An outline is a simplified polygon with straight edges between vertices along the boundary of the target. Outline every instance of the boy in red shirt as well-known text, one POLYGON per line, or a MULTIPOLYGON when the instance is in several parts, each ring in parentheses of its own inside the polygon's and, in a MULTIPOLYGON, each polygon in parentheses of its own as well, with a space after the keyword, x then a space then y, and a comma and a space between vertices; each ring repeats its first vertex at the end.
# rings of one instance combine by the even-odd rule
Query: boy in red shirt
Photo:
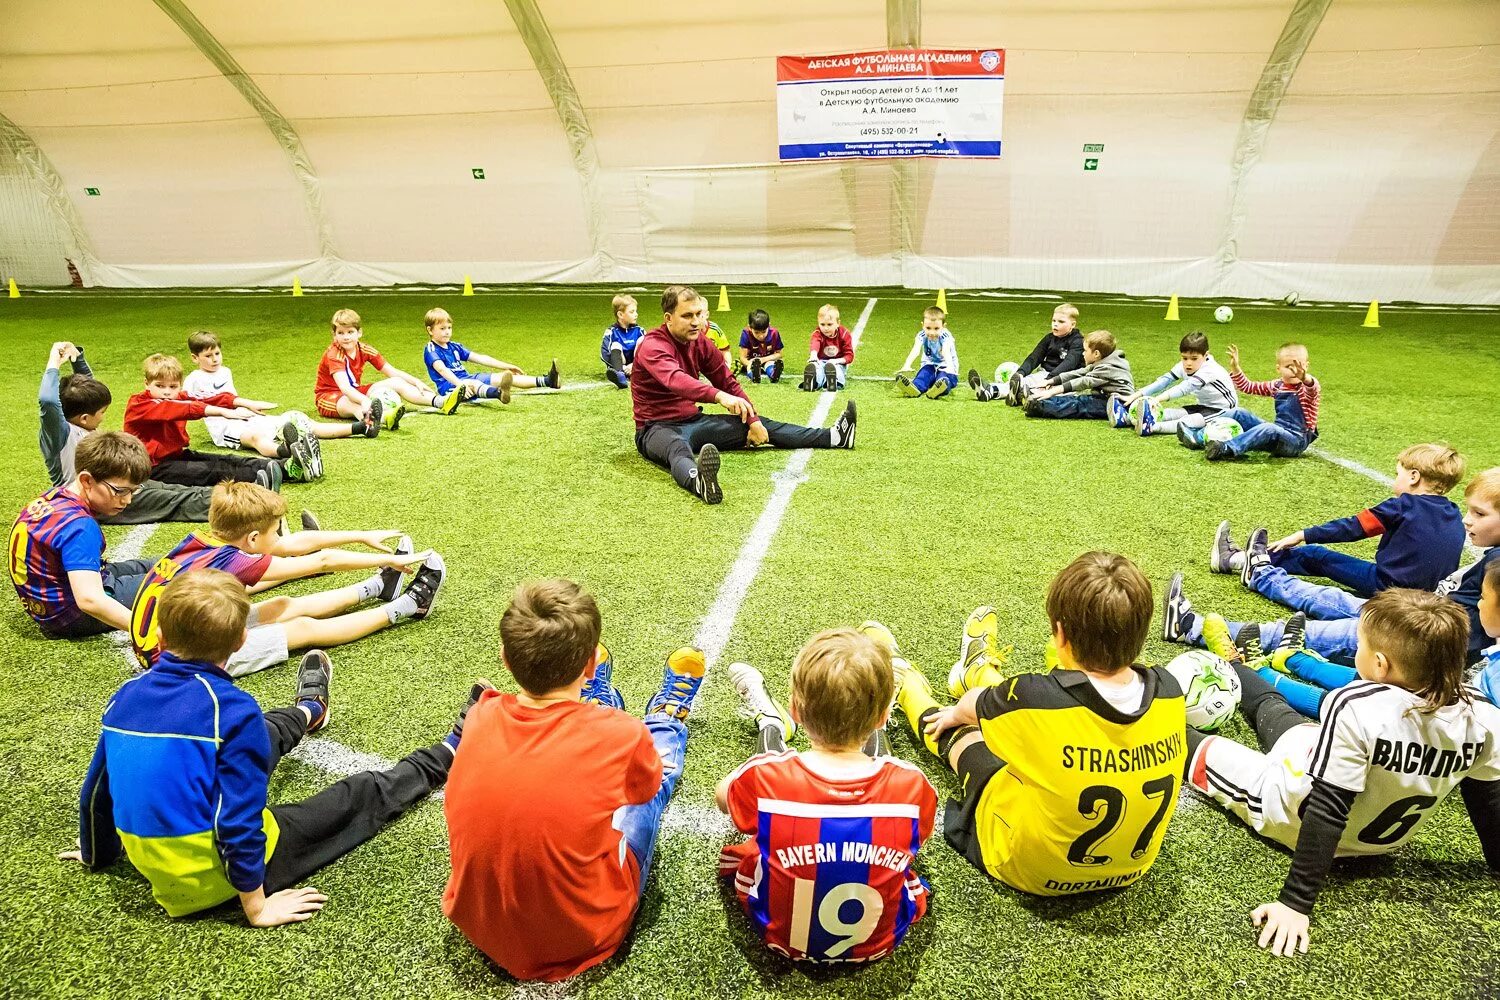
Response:
POLYGON ((833 304, 826 304, 819 308, 817 325, 811 336, 810 355, 799 388, 805 391, 825 390, 836 391, 845 389, 848 367, 852 365, 855 356, 852 333, 840 323, 840 311, 833 304))
POLYGON ((668 656, 662 688, 648 703, 643 722, 623 712, 623 698, 610 682, 612 664, 607 650, 598 645, 602 622, 594 599, 571 581, 553 580, 519 586, 501 620, 502 658, 522 688, 519 694, 485 692, 468 715, 462 752, 456 757, 445 799, 453 871, 442 900, 445 913, 479 949, 517 979, 558 981, 578 974, 612 956, 629 932, 650 870, 659 823, 681 774, 688 733, 685 722, 706 669, 702 652, 688 647, 668 656))
POLYGON ((342 417, 364 424, 366 436, 374 436, 380 428, 395 430, 405 412, 404 402, 389 413, 384 412, 383 404, 368 394, 377 387, 389 387, 403 401, 430 407, 446 415, 455 412, 463 398, 463 387, 457 387, 441 397, 413 376, 393 366, 373 347, 362 343, 361 317, 353 309, 339 309, 331 318, 332 342, 321 357, 315 383, 315 401, 318 415, 331 419, 342 417), (361 381, 366 364, 371 365, 386 378, 371 383, 361 381))
POLYGON ((934 789, 918 767, 887 755, 886 729, 896 688, 895 675, 910 666, 896 655, 894 638, 880 623, 867 622, 860 633, 846 627, 822 632, 805 644, 792 666, 790 712, 783 711, 767 693, 760 672, 746 663, 732 664, 728 671, 747 706, 756 714, 761 752, 719 783, 715 802, 751 840, 725 847, 718 866, 721 877, 734 876, 736 893, 753 929, 771 950, 795 959, 817 962, 868 962, 888 955, 926 911, 928 888, 911 867, 916 853, 933 831, 937 803, 934 789), (813 748, 804 754, 788 750, 786 741, 797 723, 805 729, 813 748))
POLYGON ((124 416, 124 431, 142 440, 152 461, 151 480, 189 486, 212 486, 225 479, 257 483, 275 491, 284 479, 303 480, 311 477, 307 467, 291 458, 274 459, 191 451, 186 421, 212 416, 246 419, 258 416, 276 404, 237 397, 227 393, 195 400, 182 393, 183 369, 178 359, 167 355, 153 354, 143 364, 146 389, 129 397, 124 416))

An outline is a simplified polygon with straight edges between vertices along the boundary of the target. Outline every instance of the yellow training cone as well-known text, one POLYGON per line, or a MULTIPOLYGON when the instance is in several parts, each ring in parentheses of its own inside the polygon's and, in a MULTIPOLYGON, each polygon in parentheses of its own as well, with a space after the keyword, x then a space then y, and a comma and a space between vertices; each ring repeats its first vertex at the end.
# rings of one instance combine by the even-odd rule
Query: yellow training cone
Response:
POLYGON ((1174 294, 1170 298, 1169 304, 1164 319, 1166 321, 1180 321, 1178 296, 1174 294))
POLYGON ((295 297, 299 297, 303 295, 303 291, 300 282, 300 278, 295 275, 291 294, 295 297))
POLYGON ((945 311, 947 311, 946 295, 946 290, 941 288, 937 292, 936 307, 945 311))
POLYGON ((1362 327, 1367 328, 1380 328, 1378 301, 1371 301, 1368 308, 1362 327))
POLYGON ((8 284, 8 297, 15 300, 21 296, 15 281, 12 277, 8 284))
POLYGON ((474 293, 470 278, 467 274, 465 277, 462 295, 468 297, 472 297, 474 293))
POLYGON ((727 286, 721 284, 717 306, 717 310, 721 312, 726 312, 731 308, 728 295, 727 286))

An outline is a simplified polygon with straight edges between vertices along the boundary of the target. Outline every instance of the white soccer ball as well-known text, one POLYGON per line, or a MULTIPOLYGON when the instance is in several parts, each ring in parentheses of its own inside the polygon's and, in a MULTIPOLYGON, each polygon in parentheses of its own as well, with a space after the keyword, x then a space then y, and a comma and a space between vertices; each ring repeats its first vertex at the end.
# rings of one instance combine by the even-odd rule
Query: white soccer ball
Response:
POLYGON ((315 422, 304 412, 297 410, 289 410, 282 414, 283 420, 283 425, 288 422, 292 423, 303 436, 312 436, 315 422))
POLYGON ((1010 381, 1019 367, 1019 364, 1012 362, 1003 362, 995 368, 994 381, 1000 385, 1003 389, 1008 389, 1010 381))
POLYGON ((1287 293, 1283 299, 1283 304, 1290 307, 1298 305, 1300 301, 1300 297, 1297 292, 1293 291, 1287 293))
POLYGON ((1204 732, 1216 731, 1234 713, 1241 700, 1241 683, 1234 669, 1227 661, 1207 650, 1196 649, 1181 654, 1169 663, 1166 668, 1184 691, 1187 723, 1204 732))
POLYGON ((1219 416, 1209 419, 1206 423, 1203 430, 1203 439, 1207 442, 1216 442, 1223 443, 1243 433, 1243 429, 1239 423, 1230 417, 1219 416))
POLYGON ((394 427, 398 419, 398 412, 403 405, 402 398, 395 388, 386 381, 373 387, 369 395, 371 399, 379 400, 382 406, 382 429, 389 430, 394 427))
POLYGON ((1215 321, 1222 324, 1229 323, 1233 318, 1233 310, 1228 306, 1220 306, 1215 310, 1214 315, 1215 321))

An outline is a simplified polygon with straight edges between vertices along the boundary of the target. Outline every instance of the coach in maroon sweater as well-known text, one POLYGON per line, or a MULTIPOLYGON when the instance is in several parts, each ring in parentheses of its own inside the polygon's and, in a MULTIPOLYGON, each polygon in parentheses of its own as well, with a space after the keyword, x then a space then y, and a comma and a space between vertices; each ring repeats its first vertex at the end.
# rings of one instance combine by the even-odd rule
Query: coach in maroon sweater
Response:
POLYGON ((832 428, 812 428, 783 423, 760 415, 728 368, 720 351, 702 335, 707 328, 707 306, 702 296, 690 286, 669 286, 661 297, 665 323, 645 334, 637 345, 630 384, 636 427, 636 447, 643 456, 669 470, 678 484, 708 504, 721 503, 723 496, 717 477, 721 450, 769 444, 778 448, 854 448, 856 411, 852 400, 832 428), (704 414, 698 403, 714 403, 729 412, 721 414, 704 414))

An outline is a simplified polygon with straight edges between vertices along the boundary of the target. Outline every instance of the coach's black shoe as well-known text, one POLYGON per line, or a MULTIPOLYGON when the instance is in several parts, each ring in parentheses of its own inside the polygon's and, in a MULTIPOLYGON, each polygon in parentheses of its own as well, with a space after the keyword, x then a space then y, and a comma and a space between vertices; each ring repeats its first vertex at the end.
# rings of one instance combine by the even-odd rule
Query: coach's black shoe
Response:
POLYGON ((703 446, 697 455, 693 491, 705 504, 714 505, 722 502, 723 494, 718 479, 721 460, 718 448, 710 443, 703 446))
POLYGON ((816 387, 816 382, 817 362, 809 360, 804 369, 802 381, 799 385, 799 389, 803 391, 813 391, 816 387))
POLYGON ((845 409, 831 430, 831 447, 853 450, 855 445, 857 414, 855 402, 851 399, 847 403, 845 409))
POLYGON ((1183 573, 1176 573, 1171 579, 1164 595, 1162 636, 1164 641, 1173 642, 1185 642, 1190 634, 1196 621, 1196 614, 1191 603, 1183 592, 1183 573))
POLYGON ((321 706, 321 711, 313 716, 305 731, 309 735, 327 726, 331 714, 330 703, 330 687, 332 668, 331 660, 325 652, 315 649, 305 653, 300 662, 297 675, 298 687, 295 704, 313 703, 321 706))

